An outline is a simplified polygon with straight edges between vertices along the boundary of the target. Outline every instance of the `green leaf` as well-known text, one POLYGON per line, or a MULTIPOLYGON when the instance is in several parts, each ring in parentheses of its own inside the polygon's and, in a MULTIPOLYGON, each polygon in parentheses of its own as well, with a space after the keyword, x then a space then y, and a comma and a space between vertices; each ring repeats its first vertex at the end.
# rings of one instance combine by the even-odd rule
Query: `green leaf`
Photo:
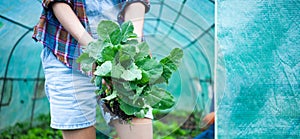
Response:
POLYGON ((143 92, 143 88, 145 87, 139 87, 135 84, 133 82, 123 81, 125 82, 114 83, 114 87, 118 90, 118 94, 119 98, 121 98, 123 102, 125 102, 129 105, 131 105, 138 108, 143 108, 145 106, 145 102, 143 98, 141 97, 140 97, 143 92))
POLYGON ((124 68, 126 69, 130 66, 131 66, 134 61, 134 58, 133 58, 136 53, 136 48, 133 46, 125 46, 121 48, 119 54, 120 58, 119 56, 119 61, 124 68))
POLYGON ((97 96, 101 95, 104 91, 102 88, 101 89, 97 89, 95 92, 96 96, 97 96))
POLYGON ((163 71, 162 75, 163 79, 162 78, 158 79, 158 81, 162 81, 162 80, 166 82, 167 84, 172 74, 172 72, 176 71, 181 61, 183 56, 183 52, 182 50, 178 48, 174 48, 169 55, 169 56, 166 57, 161 60, 160 62, 163 66, 163 71))
POLYGON ((133 103, 135 103, 140 97, 141 99, 141 93, 142 95, 143 89, 147 86, 142 86, 144 87, 140 87, 136 88, 136 93, 133 97, 133 103))
POLYGON ((148 105, 149 103, 153 108, 163 110, 171 108, 175 103, 175 101, 173 97, 170 93, 165 90, 164 89, 153 86, 150 91, 147 92, 144 98, 148 105))
POLYGON ((130 68, 128 67, 131 66, 133 62, 134 62, 132 57, 128 54, 121 54, 119 58, 119 62, 120 64, 121 65, 126 69, 130 68))
POLYGON ((102 60, 105 61, 113 61, 115 58, 116 54, 118 50, 118 48, 110 46, 108 46, 104 48, 101 53, 102 57, 102 60))
POLYGON ((133 82, 129 82, 130 86, 130 88, 133 90, 135 90, 140 87, 135 83, 133 82))
POLYGON ((128 38, 133 38, 137 36, 137 35, 133 33, 134 27, 131 21, 127 21, 129 22, 125 22, 121 25, 122 35, 121 37, 120 37, 123 43, 126 42, 127 42, 128 38))
POLYGON ((80 63, 81 67, 84 72, 88 72, 93 70, 92 69, 93 64, 95 61, 94 59, 90 58, 88 54, 86 53, 82 53, 76 60, 77 63, 80 63))
POLYGON ((97 59, 98 60, 102 58, 101 55, 101 53, 100 53, 102 49, 108 45, 107 43, 103 43, 103 41, 99 40, 98 40, 94 42, 91 42, 87 45, 89 46, 83 46, 83 51, 84 53, 88 53, 90 58, 91 56, 93 59, 97 59))
POLYGON ((117 79, 121 78, 122 73, 126 70, 119 64, 115 65, 113 65, 112 68, 111 75, 113 78, 117 78, 117 79))
POLYGON ((148 74, 144 71, 142 69, 142 78, 141 79, 137 81, 137 83, 143 85, 149 82, 150 78, 148 74))
POLYGON ((110 34, 111 43, 115 45, 120 44, 120 43, 122 39, 120 36, 121 36, 121 30, 119 29, 117 29, 110 34))
POLYGON ((76 60, 77 63, 92 63, 90 62, 94 60, 93 59, 89 57, 88 53, 82 53, 76 60))
POLYGON ((140 80, 142 77, 142 71, 139 69, 138 68, 134 63, 130 68, 129 70, 126 70, 122 73, 121 78, 122 78, 127 81, 134 81, 135 79, 140 80))
POLYGON ((148 56, 150 52, 148 44, 144 42, 143 42, 138 45, 137 46, 138 50, 136 51, 138 51, 136 57, 135 55, 135 60, 139 60, 144 58, 144 57, 148 56))
POLYGON ((120 106, 120 108, 125 114, 130 115, 134 115, 134 113, 140 112, 141 108, 138 108, 133 106, 126 103, 121 100, 119 100, 120 106))
POLYGON ((115 22, 108 20, 103 20, 98 24, 97 31, 97 32, 99 36, 102 40, 107 40, 112 43, 111 36, 110 37, 111 33, 112 33, 116 30, 120 30, 120 29, 119 25, 115 22))
POLYGON ((135 112, 134 115, 138 118, 144 118, 148 111, 148 109, 141 109, 139 112, 135 112))
POLYGON ((129 45, 130 46, 125 46, 121 48, 120 52, 123 54, 127 54, 131 56, 132 57, 133 57, 137 54, 136 53, 137 50, 135 46, 129 45))
POLYGON ((138 37, 137 34, 133 33, 129 33, 128 36, 128 38, 133 39, 133 38, 137 38, 138 37))
POLYGON ((178 48, 174 48, 167 57, 166 57, 159 62, 164 63, 169 60, 173 62, 173 64, 175 64, 177 68, 180 64, 183 56, 183 52, 182 49, 178 48))
POLYGON ((171 52, 169 56, 176 65, 178 67, 180 64, 183 57, 183 50, 179 48, 174 48, 171 52))
POLYGON ((112 93, 113 94, 109 94, 111 95, 104 97, 106 98, 103 98, 101 99, 109 101, 116 98, 117 96, 117 91, 114 90, 112 93))
POLYGON ((97 68, 95 72, 94 71, 94 75, 101 76, 107 76, 107 74, 111 72, 112 68, 112 64, 111 61, 106 61, 106 62, 101 65, 102 66, 97 66, 97 68))
MULTIPOLYGON (((117 90, 119 97, 123 99, 128 100, 126 99, 130 96, 133 96, 134 95, 134 91, 127 86, 130 86, 130 83, 129 82, 122 79, 114 79, 112 80, 113 86, 112 86, 114 90, 117 90)), ((130 101, 132 101, 131 99, 130 101)))
POLYGON ((138 88, 140 87, 138 86, 136 86, 138 85, 133 82, 128 81, 124 81, 123 84, 124 88, 129 91, 136 90, 138 88))
POLYGON ((155 82, 158 78, 160 78, 163 72, 163 66, 154 59, 143 59, 143 60, 136 62, 137 66, 142 70, 145 75, 144 74, 144 79, 145 81, 148 77, 149 79, 149 83, 151 84, 155 82))
POLYGON ((134 39, 130 39, 132 40, 126 40, 128 41, 124 44, 127 45, 134 45, 134 46, 138 44, 139 43, 138 40, 134 39))

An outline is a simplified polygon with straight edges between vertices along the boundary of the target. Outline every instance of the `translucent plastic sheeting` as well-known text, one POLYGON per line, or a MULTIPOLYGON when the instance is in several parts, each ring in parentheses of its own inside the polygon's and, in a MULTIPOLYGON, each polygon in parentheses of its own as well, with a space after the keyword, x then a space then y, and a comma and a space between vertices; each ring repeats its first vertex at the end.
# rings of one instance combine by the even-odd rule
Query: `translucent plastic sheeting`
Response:
POLYGON ((167 55, 172 48, 178 47, 184 49, 184 59, 179 72, 171 78, 172 91, 177 98, 183 100, 179 101, 178 108, 181 109, 193 111, 196 105, 200 110, 204 110, 206 106, 209 111, 210 101, 208 94, 208 88, 212 87, 214 66, 214 14, 214 3, 207 0, 198 1, 194 0, 180 1, 176 0, 151 0, 151 11, 146 15, 145 22, 145 37, 151 48, 152 54, 159 58, 160 57, 167 55), (196 102, 198 96, 201 102, 201 103, 196 102))
POLYGON ((41 12, 40 1, 30 1, 16 0, 14 1, 0 1, 0 54, 1 52, 0 59, 1 64, 0 73, 0 131, 9 126, 11 126, 17 123, 26 121, 32 124, 32 119, 33 119, 43 113, 45 114, 49 113, 49 105, 44 94, 44 75, 41 67, 40 54, 42 48, 41 44, 35 42, 31 39, 33 26, 37 23, 41 12))
MULTIPOLYGON (((153 56, 160 58, 170 52, 172 48, 179 47, 184 50, 184 59, 179 71, 174 74, 166 88, 175 95, 177 102, 173 112, 187 111, 191 113, 195 108, 204 114, 209 112, 213 90, 214 82, 214 10, 214 1, 210 0, 151 0, 151 7, 150 12, 146 14, 144 30, 145 41, 149 43, 153 56)), ((49 105, 47 99, 44 94, 44 75, 41 66, 39 55, 42 48, 41 44, 34 42, 31 38, 33 27, 37 22, 42 9, 40 0, 23 1, 25 0, 16 0, 14 1, 0 1, 0 44, 1 55, 0 55, 2 67, 0 71, 1 106, 0 109, 0 131, 6 127, 13 125, 17 122, 29 121, 42 113, 47 114, 49 111, 49 105)), ((179 121, 179 125, 183 124, 188 117, 179 121)), ((108 127, 103 128, 99 127, 101 131, 109 129, 108 127)), ((164 119, 168 119, 167 115, 164 119)))
POLYGON ((300 57, 299 53, 300 47, 300 1, 294 0, 263 1, 259 0, 250 1, 230 0, 219 0, 217 8, 217 36, 218 42, 217 83, 217 126, 217 134, 220 139, 227 138, 231 139, 236 138, 260 138, 264 139, 271 138, 281 139, 286 138, 300 138, 300 57))

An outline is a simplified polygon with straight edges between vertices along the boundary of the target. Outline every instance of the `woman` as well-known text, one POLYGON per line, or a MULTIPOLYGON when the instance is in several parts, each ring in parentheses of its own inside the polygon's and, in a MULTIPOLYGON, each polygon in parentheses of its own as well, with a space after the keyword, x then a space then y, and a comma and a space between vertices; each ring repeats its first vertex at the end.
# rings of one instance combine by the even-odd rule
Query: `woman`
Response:
MULTIPOLYGON (((50 103, 51 127, 57 129, 61 129, 65 139, 95 139, 96 137, 94 125, 96 121, 96 97, 94 92, 96 88, 90 82, 90 78, 82 74, 77 69, 78 65, 74 62, 80 54, 80 46, 85 46, 96 38, 95 32, 96 28, 95 26, 99 19, 98 17, 104 17, 100 19, 118 20, 119 22, 131 20, 135 28, 135 32, 138 36, 142 36, 142 32, 144 19, 144 15, 149 9, 149 1, 145 0, 43 0, 43 11, 39 22, 36 26, 34 31, 33 38, 37 41, 42 42, 44 46, 41 56, 45 75, 45 91, 50 103), (117 10, 115 7, 121 7, 117 10), (107 14, 114 16, 105 16, 107 14), (112 13, 107 13, 108 10, 112 13)), ((151 119, 134 119, 133 122, 142 123, 151 123, 151 119)), ((105 118, 109 122, 113 117, 105 118)))

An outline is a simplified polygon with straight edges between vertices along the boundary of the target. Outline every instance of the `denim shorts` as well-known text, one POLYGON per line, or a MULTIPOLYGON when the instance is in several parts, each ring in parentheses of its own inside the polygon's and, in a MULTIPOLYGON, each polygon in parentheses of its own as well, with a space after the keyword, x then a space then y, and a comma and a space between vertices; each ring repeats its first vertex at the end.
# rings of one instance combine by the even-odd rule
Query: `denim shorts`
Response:
MULTIPOLYGON (((42 63, 45 75, 45 92, 50 104, 51 123, 50 127, 57 129, 77 129, 89 127, 95 125, 96 121, 96 107, 98 103, 102 111, 102 115, 105 120, 108 124, 113 120, 119 118, 114 115, 105 107, 103 105, 102 101, 96 97, 95 93, 96 87, 90 82, 91 78, 74 69, 69 68, 62 63, 57 59, 49 48, 44 47, 41 54, 42 63)), ((153 119, 152 112, 153 111, 149 111, 146 115, 147 118, 153 119)))
POLYGON ((94 92, 96 88, 90 81, 90 78, 72 69, 67 67, 57 59, 49 48, 45 47, 41 53, 42 63, 45 75, 45 92, 50 104, 51 123, 50 127, 57 129, 77 129, 92 126, 96 123, 96 96, 94 92))

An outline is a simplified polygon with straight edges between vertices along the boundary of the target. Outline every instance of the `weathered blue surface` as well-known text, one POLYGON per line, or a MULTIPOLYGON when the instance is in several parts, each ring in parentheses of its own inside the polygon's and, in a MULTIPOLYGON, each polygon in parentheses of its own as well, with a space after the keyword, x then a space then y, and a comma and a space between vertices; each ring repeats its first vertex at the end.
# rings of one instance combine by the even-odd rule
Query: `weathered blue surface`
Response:
POLYGON ((269 1, 255 0, 251 1, 229 0, 218 0, 217 31, 218 42, 217 85, 218 104, 217 129, 219 139, 228 138, 274 138, 278 139, 289 138, 300 138, 300 56, 299 52, 300 48, 300 0, 287 0, 269 1))

